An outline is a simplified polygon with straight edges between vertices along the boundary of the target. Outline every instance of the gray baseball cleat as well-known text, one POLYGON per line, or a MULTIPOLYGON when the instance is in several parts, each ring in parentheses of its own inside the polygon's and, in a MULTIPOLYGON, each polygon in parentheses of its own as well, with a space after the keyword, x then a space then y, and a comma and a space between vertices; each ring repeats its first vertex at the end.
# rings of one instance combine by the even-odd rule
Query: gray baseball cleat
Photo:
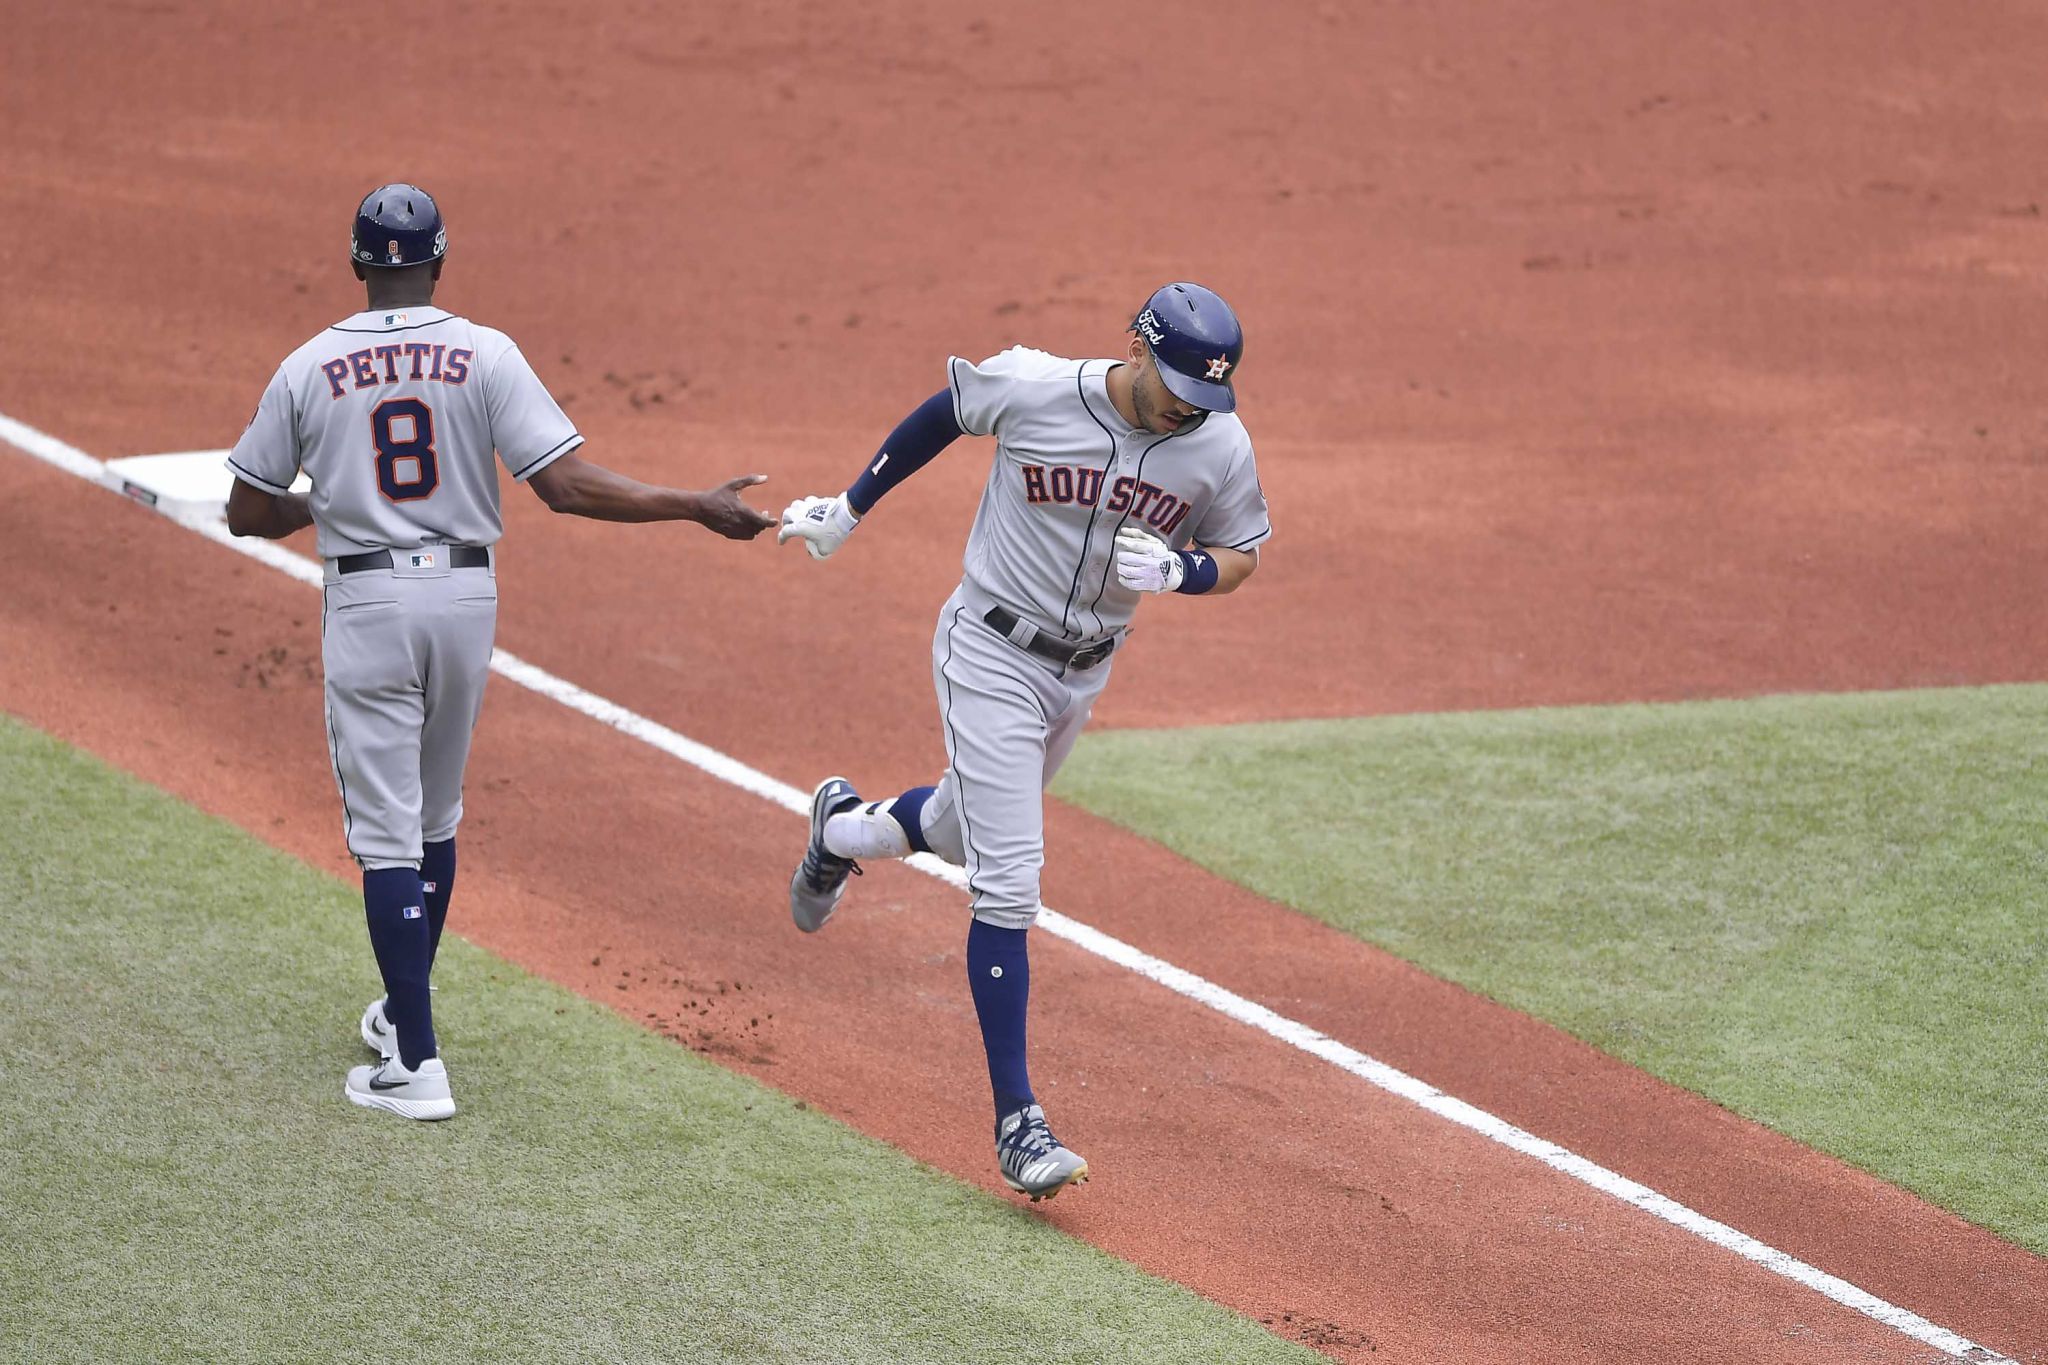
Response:
POLYGON ((1066 1185, 1085 1183, 1090 1172, 1085 1158, 1062 1144, 1050 1131, 1040 1105, 1032 1104, 1005 1117, 997 1126, 997 1156, 1004 1179, 1012 1190, 1029 1196, 1032 1202, 1052 1198, 1066 1185))
POLYGON ((858 875, 861 870, 855 861, 832 854, 825 845, 824 834, 827 821, 833 816, 856 808, 861 804, 857 792, 845 778, 836 776, 825 779, 815 790, 811 805, 811 833, 804 857, 793 874, 790 885, 790 909, 797 928, 809 934, 820 930, 833 914, 843 894, 849 874, 858 875))

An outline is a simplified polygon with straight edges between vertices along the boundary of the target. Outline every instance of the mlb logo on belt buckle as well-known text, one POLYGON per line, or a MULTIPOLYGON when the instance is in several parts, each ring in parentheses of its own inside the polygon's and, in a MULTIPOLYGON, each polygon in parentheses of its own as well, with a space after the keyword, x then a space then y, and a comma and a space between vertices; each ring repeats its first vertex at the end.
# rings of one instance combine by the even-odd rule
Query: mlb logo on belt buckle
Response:
POLYGON ((413 553, 410 557, 411 567, 416 568, 435 568, 435 556, 430 552, 425 553, 413 553))

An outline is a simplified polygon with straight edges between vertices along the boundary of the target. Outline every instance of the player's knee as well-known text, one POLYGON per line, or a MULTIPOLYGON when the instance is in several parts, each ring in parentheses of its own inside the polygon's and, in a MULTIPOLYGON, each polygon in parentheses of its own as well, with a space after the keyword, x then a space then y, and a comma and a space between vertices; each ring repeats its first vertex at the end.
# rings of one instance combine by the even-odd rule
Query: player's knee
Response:
POLYGON ((920 815, 924 842, 932 853, 955 866, 964 866, 966 862, 966 850, 956 805, 928 801, 920 815))
POLYGON ((926 827, 925 838, 932 853, 956 867, 966 865, 966 851, 959 827, 955 823, 950 829, 937 825, 926 827))

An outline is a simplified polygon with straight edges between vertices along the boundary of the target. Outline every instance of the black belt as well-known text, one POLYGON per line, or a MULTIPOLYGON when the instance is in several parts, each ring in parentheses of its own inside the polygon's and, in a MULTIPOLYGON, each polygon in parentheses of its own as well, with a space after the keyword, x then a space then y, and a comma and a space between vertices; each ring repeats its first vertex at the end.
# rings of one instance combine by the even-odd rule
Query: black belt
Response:
POLYGON ((449 568, 486 568, 490 566, 490 554, 487 549, 469 546, 440 547, 430 546, 417 551, 401 551, 381 550, 340 557, 335 560, 338 573, 345 574, 394 568, 394 555, 430 554, 445 549, 448 553, 447 560, 449 568))
POLYGON ((1078 671, 1086 671, 1106 661, 1116 648, 1117 638, 1113 636, 1090 642, 1073 642, 1061 640, 1029 626, 1031 634, 1020 643, 1016 634, 1022 621, 1015 614, 1000 606, 993 606, 985 614, 982 620, 998 633, 1026 650, 1050 661, 1078 671))

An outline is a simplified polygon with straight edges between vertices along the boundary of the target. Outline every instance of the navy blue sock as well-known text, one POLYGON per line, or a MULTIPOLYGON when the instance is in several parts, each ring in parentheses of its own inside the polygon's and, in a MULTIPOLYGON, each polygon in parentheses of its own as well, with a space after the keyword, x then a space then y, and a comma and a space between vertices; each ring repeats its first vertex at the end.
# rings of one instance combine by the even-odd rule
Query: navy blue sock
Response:
POLYGON ((935 791, 935 787, 925 786, 907 790, 894 799, 889 808, 889 813, 904 829, 914 852, 928 853, 932 851, 925 837, 922 826, 922 814, 926 803, 935 791))
POLYGON ((446 841, 424 843, 420 874, 429 935, 428 966, 431 972, 445 924, 456 873, 456 845, 452 836, 446 841))
POLYGON ((997 927, 976 919, 970 923, 966 953, 970 986, 983 1037, 998 1120, 1034 1102, 1026 1062, 1026 1024, 1029 987, 1027 931, 997 927))
POLYGON ((401 1062, 409 1071, 437 1054, 428 989, 430 942, 419 873, 409 867, 364 870, 363 881, 367 923, 373 948, 386 989, 385 1015, 397 1033, 401 1062))

